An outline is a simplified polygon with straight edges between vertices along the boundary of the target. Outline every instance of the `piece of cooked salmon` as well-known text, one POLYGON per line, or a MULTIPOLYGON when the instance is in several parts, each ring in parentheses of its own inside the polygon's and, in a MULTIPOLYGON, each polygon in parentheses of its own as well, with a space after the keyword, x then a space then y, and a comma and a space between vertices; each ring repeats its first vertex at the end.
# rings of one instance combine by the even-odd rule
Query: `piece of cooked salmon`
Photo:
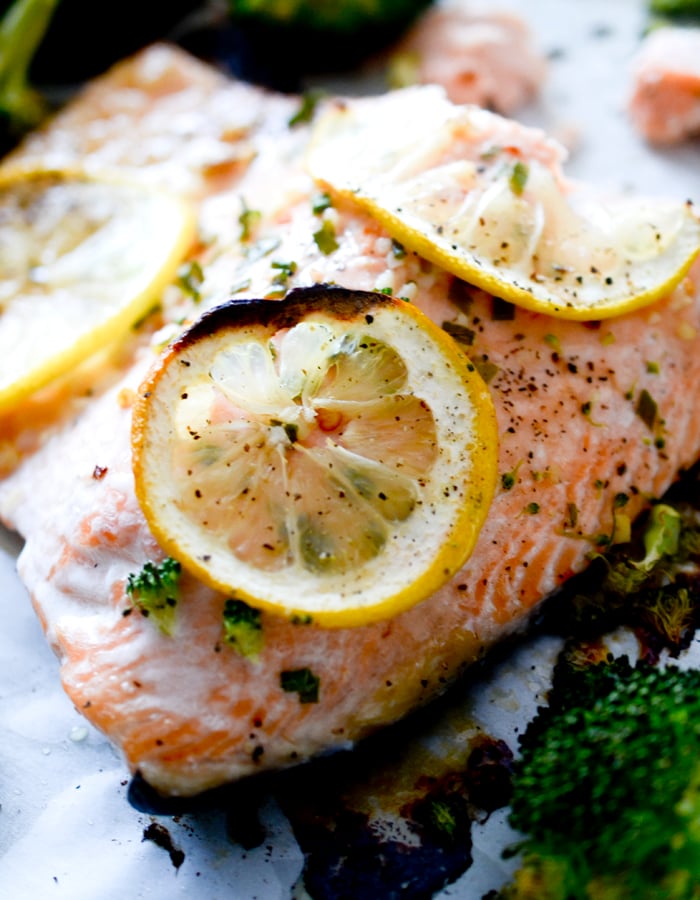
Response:
MULTIPOLYGON (((135 497, 130 456, 130 404, 171 322, 197 309, 176 287, 163 296, 165 331, 142 330, 99 371, 101 378, 86 398, 85 372, 54 387, 0 426, 7 453, 6 476, 0 485, 0 515, 27 540, 17 564, 48 638, 60 659, 63 685, 78 709, 120 748, 130 769, 163 793, 186 796, 265 769, 283 767, 352 743, 434 697, 496 642, 524 628, 537 605, 586 564, 588 552, 613 540, 621 511, 632 520, 700 455, 700 422, 687 398, 700 384, 698 263, 673 294, 646 309, 600 323, 567 322, 505 306, 411 253, 397 256, 393 243, 374 220, 340 204, 330 211, 340 247, 331 255, 320 254, 312 235, 319 222, 310 202, 315 190, 301 163, 306 126, 289 126, 299 101, 233 83, 174 49, 158 45, 111 71, 17 153, 23 158, 65 164, 81 158, 90 166, 115 165, 183 189, 199 205, 201 246, 194 248, 204 267, 201 305, 211 305, 239 287, 241 295, 265 293, 272 281, 271 260, 295 260, 299 266, 289 286, 330 280, 357 289, 384 289, 410 298, 463 343, 489 382, 498 415, 501 483, 473 555, 454 579, 422 604, 392 619, 364 627, 330 630, 263 615, 264 648, 257 659, 245 658, 221 639, 225 598, 184 575, 174 635, 167 636, 134 610, 125 590, 128 576, 163 555, 149 531, 135 497), (305 703, 280 687, 281 672, 309 668, 320 681, 318 702, 305 703), (243 204, 261 213, 258 240, 240 242, 243 204)), ((529 145, 555 168, 562 161, 559 149, 539 132, 498 120, 513 141, 529 145)))
POLYGON ((628 110, 631 121, 640 134, 650 142, 659 145, 669 145, 697 136, 700 132, 700 27, 665 26, 654 30, 645 36, 633 62, 628 110))
POLYGON ((458 104, 472 103, 510 116, 537 95, 546 78, 548 66, 544 53, 540 50, 527 23, 518 16, 504 11, 474 10, 461 3, 438 3, 427 10, 392 49, 390 73, 397 84, 437 84, 443 86, 451 101, 458 104))

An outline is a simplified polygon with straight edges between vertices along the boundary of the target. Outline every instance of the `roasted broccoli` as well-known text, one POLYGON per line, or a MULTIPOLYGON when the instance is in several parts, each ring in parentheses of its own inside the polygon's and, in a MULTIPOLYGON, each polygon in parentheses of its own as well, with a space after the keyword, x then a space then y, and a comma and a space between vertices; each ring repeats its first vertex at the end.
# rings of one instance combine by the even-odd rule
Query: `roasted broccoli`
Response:
POLYGON ((700 671, 656 667, 640 661, 633 666, 626 657, 584 665, 572 663, 573 656, 564 654, 556 667, 549 707, 540 709, 520 739, 520 755, 514 767, 510 822, 525 837, 517 849, 523 853, 523 862, 512 883, 499 893, 502 900, 531 898, 555 900, 623 900, 686 900, 700 896, 700 671))
POLYGON ((652 507, 643 535, 644 555, 641 561, 624 557, 615 564, 611 565, 603 584, 604 588, 622 595, 627 595, 641 588, 647 579, 664 560, 678 554, 682 521, 678 511, 667 504, 658 504, 652 507))
POLYGON ((144 616, 153 618, 161 631, 169 636, 173 633, 176 621, 176 608, 178 603, 181 572, 181 564, 169 557, 158 563, 147 561, 138 573, 132 573, 127 577, 126 593, 144 616))
POLYGON ((261 612, 249 606, 241 600, 231 598, 226 600, 223 613, 223 633, 225 642, 236 649, 242 655, 249 658, 257 658, 261 651, 264 643, 261 612))
POLYGON ((360 29, 369 25, 380 28, 388 24, 404 23, 414 17, 417 12, 428 5, 427 0, 352 0, 340 3, 335 0, 227 0, 233 18, 252 17, 282 26, 303 26, 323 31, 353 35, 360 29))
POLYGON ((559 597, 546 607, 545 615, 549 625, 564 636, 594 637, 623 625, 634 631, 644 647, 644 655, 653 661, 665 649, 674 657, 687 648, 700 621, 700 522, 693 506, 669 497, 666 502, 653 505, 634 530, 629 543, 615 545, 604 554, 595 552, 588 570, 565 588, 566 602, 559 597))
POLYGON ((227 39, 229 51, 225 61, 235 75, 282 91, 298 93, 303 90, 307 76, 322 73, 349 71, 372 56, 390 47, 430 4, 433 0, 351 0, 339 3, 328 0, 227 0, 228 16, 231 26, 227 39))
POLYGON ((0 19, 0 114, 3 118, 5 130, 9 136, 15 139, 40 122, 47 112, 47 106, 44 98, 29 82, 29 67, 44 36, 59 0, 15 0, 0 19))
POLYGON ((691 19, 700 19, 700 0, 650 0, 649 6, 651 13, 656 15, 670 18, 691 19))

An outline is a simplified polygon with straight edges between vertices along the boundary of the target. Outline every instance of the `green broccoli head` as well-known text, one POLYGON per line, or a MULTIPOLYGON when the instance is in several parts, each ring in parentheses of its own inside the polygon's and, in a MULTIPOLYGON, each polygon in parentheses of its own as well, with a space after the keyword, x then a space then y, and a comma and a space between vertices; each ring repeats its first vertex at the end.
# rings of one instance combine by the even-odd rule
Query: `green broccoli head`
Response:
POLYGON ((147 561, 139 572, 129 574, 126 585, 126 593, 145 617, 152 617, 162 632, 168 635, 173 635, 176 622, 176 611, 180 590, 181 563, 169 557, 158 563, 147 561))
POLYGON ((525 855, 523 867, 502 897, 623 898, 692 898, 700 882, 700 672, 673 667, 659 668, 641 662, 632 666, 627 658, 573 668, 564 657, 555 672, 550 706, 540 710, 521 738, 521 756, 515 763, 511 824, 525 835, 522 846, 525 855), (561 893, 528 893, 527 887, 545 880, 553 891, 558 883, 561 893))
POLYGON ((234 18, 251 17, 273 24, 308 27, 316 30, 350 34, 366 26, 383 26, 409 22, 421 10, 427 6, 430 0, 349 0, 345 3, 334 0, 228 0, 231 14, 234 18))
POLYGON ((655 15, 671 19, 692 20, 696 20, 700 19, 700 0, 650 0, 649 5, 650 12, 655 15))
POLYGON ((264 640, 262 625, 262 616, 260 610, 251 607, 241 600, 234 598, 228 598, 225 603, 223 613, 223 638, 226 643, 237 650, 243 656, 254 659, 258 657, 263 648, 264 640))
POLYGON ((561 634, 594 637, 612 631, 622 625, 634 630, 644 647, 643 655, 652 661, 665 649, 675 658, 688 647, 700 622, 700 527, 695 509, 685 502, 654 504, 637 525, 629 543, 613 546, 604 555, 598 552, 591 555, 591 566, 577 579, 573 579, 564 592, 567 602, 563 603, 560 596, 547 609, 548 622, 561 634))

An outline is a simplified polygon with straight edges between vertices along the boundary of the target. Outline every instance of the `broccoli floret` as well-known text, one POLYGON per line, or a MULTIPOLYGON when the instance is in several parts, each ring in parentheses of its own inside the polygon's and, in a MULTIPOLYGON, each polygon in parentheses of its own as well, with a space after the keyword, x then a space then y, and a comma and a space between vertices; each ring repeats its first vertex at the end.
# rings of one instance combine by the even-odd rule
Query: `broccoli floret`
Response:
POLYGON ((17 137, 38 124, 46 114, 47 106, 41 94, 29 84, 28 74, 30 65, 46 31, 59 0, 15 0, 0 21, 0 114, 4 117, 7 128, 12 135, 17 137))
POLYGON ((127 577, 126 593, 145 617, 152 617, 162 632, 168 635, 173 635, 176 622, 176 609, 179 598, 181 564, 169 557, 157 564, 148 560, 138 573, 132 573, 127 577))
POLYGON ((231 53, 227 54, 226 63, 235 76, 286 92, 300 93, 304 90, 306 77, 314 74, 350 71, 367 59, 391 46, 434 0, 348 0, 342 3, 335 0, 227 0, 231 53))
POLYGON ((675 657, 688 646, 694 632, 700 624, 700 527, 697 513, 684 502, 654 504, 627 544, 613 547, 606 554, 594 553, 588 571, 572 582, 565 592, 568 602, 558 600, 550 605, 547 612, 549 624, 567 635, 596 636, 624 625, 634 630, 651 661, 665 648, 675 657))
POLYGON ((651 13, 656 15, 672 18, 689 19, 700 18, 700 0, 650 0, 649 8, 651 13))
POLYGON ((648 578, 665 559, 672 556, 678 552, 682 524, 680 514, 672 506, 665 504, 653 505, 643 536, 645 555, 640 561, 625 559, 611 567, 603 585, 607 589, 619 594, 628 594, 638 590, 644 585, 648 578))
POLYGON ((237 599, 227 599, 224 606, 223 619, 223 630, 225 642, 234 647, 242 655, 249 658, 256 658, 261 652, 263 645, 263 636, 261 616, 261 612, 257 609, 252 608, 242 601, 237 599))
POLYGON ((640 661, 633 667, 626 658, 576 668, 564 656, 555 670, 550 706, 539 711, 520 740, 521 754, 514 767, 510 822, 525 836, 519 849, 525 852, 522 869, 501 895, 505 898, 629 898, 633 900, 699 897, 700 886, 700 671, 655 667, 640 661))
POLYGON ((352 0, 340 3, 335 0, 228 0, 232 17, 252 16, 280 25, 301 25, 331 32, 351 33, 362 27, 369 25, 379 27, 387 23, 408 21, 428 4, 428 0, 352 0))

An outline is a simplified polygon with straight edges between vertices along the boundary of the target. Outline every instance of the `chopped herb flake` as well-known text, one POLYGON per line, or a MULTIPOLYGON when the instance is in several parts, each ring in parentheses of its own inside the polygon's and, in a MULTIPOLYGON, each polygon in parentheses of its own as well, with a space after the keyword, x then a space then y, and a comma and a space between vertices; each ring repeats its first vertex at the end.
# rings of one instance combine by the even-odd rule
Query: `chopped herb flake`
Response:
POLYGON ((392 251, 394 258, 399 259, 403 259, 406 255, 406 251, 404 246, 400 243, 394 239, 392 242, 392 251))
POLYGON ((475 337, 475 331, 461 324, 446 321, 442 323, 442 329, 448 333, 454 340, 466 346, 473 345, 475 337))
POLYGON ((313 119, 317 105, 326 92, 319 90, 306 91, 302 96, 300 105, 297 111, 287 122, 290 127, 309 122, 313 119))
POLYGON ((319 695, 320 679, 312 673, 309 668, 301 668, 299 669, 282 671, 280 674, 280 685, 283 691, 288 692, 296 692, 299 696, 300 703, 318 703, 319 695))
POLYGON ((488 384, 497 376, 500 370, 499 366, 482 356, 472 360, 473 365, 483 380, 488 384))
POLYGON ((327 209, 332 208, 332 203, 331 196, 326 192, 317 192, 312 198, 312 210, 314 214, 319 215, 327 209))
POLYGON ((443 800, 433 799, 430 804, 431 819, 436 828, 450 836, 454 834, 457 824, 454 814, 448 803, 443 800))
POLYGON ((522 464, 522 460, 510 471, 502 474, 501 479, 501 485, 503 489, 507 491, 512 489, 517 482, 518 478, 518 470, 522 464))
POLYGON ((241 242, 246 242, 250 240, 254 229, 261 219, 261 212, 249 209, 243 200, 243 209, 239 216, 238 220, 241 227, 240 238, 241 242))
POLYGON ((509 181, 511 190, 518 196, 523 193, 529 174, 529 167, 521 161, 517 161, 512 170, 509 181))
POLYGON ((204 281, 204 274, 201 265, 198 261, 194 260, 182 265, 178 271, 177 276, 177 283, 184 293, 190 296, 195 303, 201 302, 201 294, 199 289, 204 281))
POLYGON ((297 264, 293 261, 288 263, 284 262, 273 261, 270 266, 278 272, 273 280, 273 284, 280 285, 285 285, 290 277, 296 273, 297 269, 297 264))
POLYGON ((658 408, 656 402, 647 390, 643 389, 640 393, 635 411, 649 429, 653 430, 657 417, 658 408))
POLYGON ((335 251, 339 245, 337 241, 334 225, 326 219, 323 223, 320 229, 316 231, 313 235, 314 240, 318 248, 324 255, 328 255, 335 251))

